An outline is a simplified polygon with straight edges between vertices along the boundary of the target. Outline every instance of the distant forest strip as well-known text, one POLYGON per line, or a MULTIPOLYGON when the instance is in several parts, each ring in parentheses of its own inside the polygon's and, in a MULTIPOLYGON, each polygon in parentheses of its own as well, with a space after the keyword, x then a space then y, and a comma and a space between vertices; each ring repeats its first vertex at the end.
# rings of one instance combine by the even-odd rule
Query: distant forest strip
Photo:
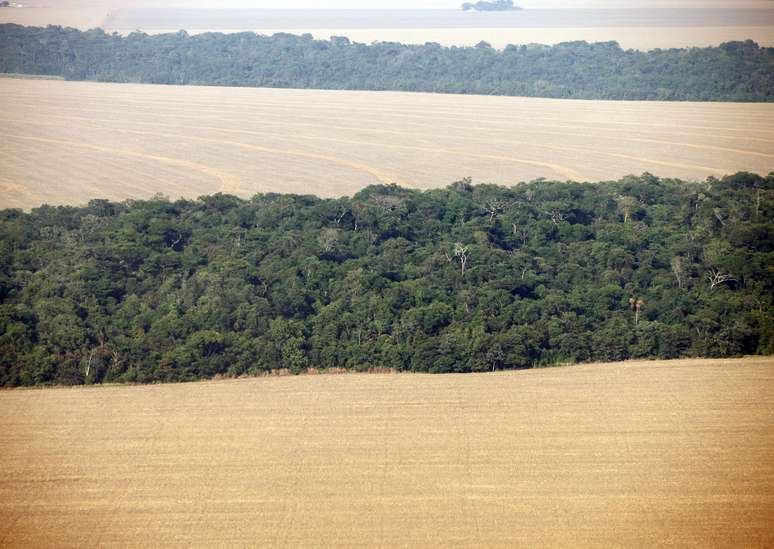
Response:
POLYGON ((717 47, 642 51, 624 50, 615 42, 596 43, 570 42, 552 46, 531 45, 509 46, 500 52, 483 42, 475 47, 443 47, 437 44, 411 45, 383 42, 365 45, 340 37, 325 41, 313 39, 311 35, 276 34, 270 37, 247 32, 234 34, 211 33, 191 36, 182 31, 176 34, 148 35, 137 32, 124 37, 99 30, 82 31, 57 27, 39 28, 0 24, 0 72, 52 75, 74 80, 168 84, 362 90, 384 90, 591 99, 639 100, 774 101, 774 48, 762 48, 752 41, 730 42, 717 47))
POLYGON ((536 181, 510 188, 459 181, 444 189, 421 192, 392 186, 371 186, 351 198, 321 199, 310 196, 260 194, 249 200, 221 194, 190 200, 92 201, 85 207, 40 207, 27 214, 15 209, 0 212, 0 385, 16 385, 178 381, 224 376, 255 375, 283 368, 299 374, 309 368, 430 372, 471 372, 634 358, 721 357, 774 352, 774 178, 742 173, 698 185, 646 175, 596 184, 536 181))

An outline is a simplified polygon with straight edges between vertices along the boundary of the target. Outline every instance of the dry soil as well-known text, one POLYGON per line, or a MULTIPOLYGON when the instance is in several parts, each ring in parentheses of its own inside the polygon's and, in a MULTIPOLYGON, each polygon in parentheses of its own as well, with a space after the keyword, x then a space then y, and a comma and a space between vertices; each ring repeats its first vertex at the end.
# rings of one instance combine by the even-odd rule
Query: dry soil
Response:
POLYGON ((355 375, 270 378, 175 385, 0 391, 0 547, 223 547, 619 547, 774 547, 774 358, 718 361, 637 362, 482 375, 355 375))

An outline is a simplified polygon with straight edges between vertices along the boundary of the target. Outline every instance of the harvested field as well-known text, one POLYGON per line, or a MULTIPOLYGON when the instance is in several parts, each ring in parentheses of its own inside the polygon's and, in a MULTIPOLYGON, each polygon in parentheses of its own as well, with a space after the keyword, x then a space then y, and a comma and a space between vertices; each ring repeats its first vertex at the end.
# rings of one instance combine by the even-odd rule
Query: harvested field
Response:
POLYGON ((485 375, 356 375, 271 378, 180 385, 8 391, 0 393, 0 545, 7 547, 172 546, 461 547, 772 547, 774 536, 774 359, 768 358, 717 361, 636 362, 485 375))
POLYGON ((767 174, 774 168, 774 104, 684 103, 582 101, 408 93, 156 86, 8 79, 0 79, 0 91, 8 107, 0 116, 0 207, 32 208, 41 204, 82 204, 92 198, 143 198, 161 192, 175 198, 223 192, 248 197, 258 192, 292 192, 332 196, 351 195, 368 184, 394 182, 408 187, 439 188, 470 174, 478 182, 512 184, 536 178, 598 181, 645 172, 696 180, 743 170, 767 174))
POLYGON ((153 9, 129 7, 112 11, 104 23, 106 29, 126 34, 139 29, 152 33, 173 32, 183 28, 192 33, 209 31, 236 32, 247 30, 270 35, 277 32, 310 33, 317 38, 326 40, 331 36, 346 36, 357 42, 390 41, 423 44, 429 41, 451 46, 473 46, 483 39, 499 49, 511 44, 541 43, 548 44, 577 40, 596 41, 616 40, 625 48, 646 49, 719 45, 726 41, 752 39, 763 45, 774 45, 774 13, 770 4, 744 5, 735 2, 733 9, 721 9, 716 5, 686 7, 628 5, 626 9, 579 9, 565 6, 561 9, 528 9, 524 11, 467 13, 453 9, 366 9, 344 10, 318 9, 303 10, 285 9, 153 9))

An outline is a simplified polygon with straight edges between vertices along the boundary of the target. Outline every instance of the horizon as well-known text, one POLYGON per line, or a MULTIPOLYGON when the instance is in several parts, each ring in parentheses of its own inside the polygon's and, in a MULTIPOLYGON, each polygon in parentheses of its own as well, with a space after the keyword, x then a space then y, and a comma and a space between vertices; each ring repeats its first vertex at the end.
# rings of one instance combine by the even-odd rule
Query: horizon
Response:
MULTIPOLYGON (((81 8, 92 8, 104 5, 107 9, 157 8, 198 9, 400 9, 459 9, 462 2, 454 0, 396 0, 392 1, 380 0, 357 1, 353 0, 336 0, 328 1, 323 4, 309 0, 225 0, 214 6, 208 0, 140 0, 133 2, 122 0, 85 0, 71 2, 67 4, 81 8)), ((723 0, 544 0, 524 0, 514 2, 517 6, 527 9, 572 9, 583 8, 606 9, 680 8, 689 9, 724 8, 732 9, 769 8, 774 9, 774 0, 742 0, 729 3, 723 0)), ((24 2, 24 8, 57 8, 61 5, 51 4, 50 0, 31 0, 24 2)))
MULTIPOLYGON (((187 9, 270 9, 274 10, 295 9, 313 10, 342 9, 418 9, 459 9, 461 3, 444 0, 397 0, 389 3, 380 1, 359 2, 352 0, 340 0, 328 2, 324 5, 306 0, 290 0, 282 2, 271 0, 227 0, 214 7, 202 0, 168 0, 160 2, 140 2, 126 8, 143 7, 143 3, 148 7, 187 9)), ((706 9, 763 9, 774 8, 774 0, 744 0, 729 6, 727 2, 720 0, 683 0, 679 1, 657 0, 624 1, 619 0, 528 0, 514 3, 525 9, 706 9)))

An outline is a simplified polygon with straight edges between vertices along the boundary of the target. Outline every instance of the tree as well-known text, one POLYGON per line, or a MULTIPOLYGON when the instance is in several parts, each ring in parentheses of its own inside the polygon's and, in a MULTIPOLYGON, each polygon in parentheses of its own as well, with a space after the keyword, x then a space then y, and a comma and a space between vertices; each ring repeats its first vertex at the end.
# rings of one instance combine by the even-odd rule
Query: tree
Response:
POLYGON ((500 199, 493 199, 488 201, 485 205, 485 212, 489 215, 490 223, 494 221, 495 217, 499 214, 503 212, 506 206, 506 202, 500 199))
POLYGON ((454 258, 459 262, 461 271, 461 276, 465 276, 467 264, 469 260, 469 249, 461 243, 457 242, 454 247, 454 258))
POLYGON ((629 302, 631 310, 635 312, 635 327, 639 322, 639 317, 641 312, 644 307, 645 303, 642 299, 634 298, 630 298, 629 302))
POLYGON ((671 261, 670 265, 672 270, 672 272, 678 285, 678 288, 683 289, 685 270, 684 259, 680 256, 674 256, 671 261))
POLYGON ((725 273, 714 268, 709 268, 706 275, 711 289, 714 289, 719 286, 725 283, 736 281, 731 274, 725 273))
POLYGON ((707 244, 703 251, 703 259, 706 270, 706 277, 711 289, 713 289, 725 283, 735 281, 735 277, 723 268, 726 263, 727 265, 732 254, 729 242, 715 239, 707 244))
POLYGON ((339 241, 339 229, 326 228, 322 230, 318 239, 321 249, 324 254, 329 254, 337 248, 339 241))
POLYGON ((637 198, 630 196, 620 196, 617 201, 619 211, 622 213, 623 217, 624 223, 628 222, 631 215, 637 206, 637 198))

